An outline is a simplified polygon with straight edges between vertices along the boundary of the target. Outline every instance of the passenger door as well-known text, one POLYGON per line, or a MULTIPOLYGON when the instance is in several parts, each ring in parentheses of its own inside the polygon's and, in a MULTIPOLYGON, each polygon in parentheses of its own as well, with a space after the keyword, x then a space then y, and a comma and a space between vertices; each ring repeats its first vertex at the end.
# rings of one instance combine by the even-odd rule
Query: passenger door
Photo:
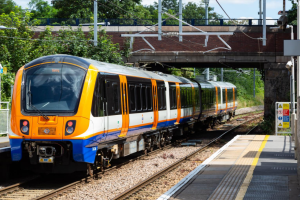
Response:
POLYGON ((152 84, 153 104, 153 106, 154 120, 152 129, 156 129, 157 128, 158 120, 158 102, 157 89, 157 85, 156 80, 151 80, 152 84))
POLYGON ((121 132, 119 136, 120 137, 125 137, 127 134, 129 126, 129 112, 128 95, 128 91, 127 80, 126 76, 122 75, 119 75, 120 79, 120 88, 121 102, 122 120, 122 125, 121 132))
POLYGON ((179 83, 176 83, 176 90, 177 106, 177 119, 175 123, 175 124, 179 124, 181 117, 181 103, 180 92, 180 88, 179 83))

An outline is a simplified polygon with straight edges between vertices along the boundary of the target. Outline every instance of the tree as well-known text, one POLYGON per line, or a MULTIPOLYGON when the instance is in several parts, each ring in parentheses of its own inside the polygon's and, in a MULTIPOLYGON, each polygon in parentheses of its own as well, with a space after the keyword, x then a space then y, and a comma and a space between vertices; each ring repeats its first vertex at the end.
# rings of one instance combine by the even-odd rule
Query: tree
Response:
POLYGON ((5 14, 9 14, 10 12, 15 11, 19 8, 13 0, 0 0, 0 14, 5 13, 5 14))
MULTIPOLYGON (((90 19, 93 17, 93 13, 94 1, 92 0, 88 0, 84 1, 80 0, 62 0, 58 1, 54 1, 53 6, 58 9, 57 18, 85 18, 90 19)), ((140 4, 141 0, 121 0, 123 1, 113 0, 108 1, 102 0, 98 0, 98 18, 124 18, 124 16, 127 18, 133 18, 132 14, 128 14, 134 12, 135 7, 140 4)))
MULTIPOLYGON (((198 4, 192 2, 188 2, 185 6, 184 4, 183 13, 183 18, 186 19, 205 19, 205 10, 203 2, 198 4)), ((213 7, 208 7, 208 18, 211 19, 219 19, 223 17, 223 16, 216 13, 217 12, 211 12, 215 10, 214 9, 213 7)))
MULTIPOLYGON (((10 96, 10 86, 13 82, 14 75, 21 66, 39 57, 52 54, 66 54, 84 57, 105 62, 123 64, 122 59, 122 53, 119 48, 119 44, 114 44, 103 29, 98 35, 98 45, 94 47, 93 38, 93 30, 92 26, 87 36, 80 27, 75 32, 71 27, 61 30, 54 35, 50 27, 47 27, 46 31, 42 32, 37 39, 33 39, 34 33, 28 25, 32 14, 18 9, 17 12, 12 12, 9 14, 4 14, 0 15, 0 24, 9 27, 13 27, 17 29, 0 30, 0 58, 2 66, 8 68, 8 75, 2 75, 2 85, 1 89, 2 93, 2 100, 7 100, 10 96)), ((40 23, 38 20, 34 22, 33 26, 40 23)))
POLYGON ((297 25, 297 4, 293 2, 295 1, 291 0, 290 0, 292 4, 292 8, 289 10, 288 19, 288 23, 290 24, 297 25))
POLYGON ((32 14, 32 18, 52 18, 56 17, 58 10, 53 7, 50 5, 49 5, 47 1, 41 0, 31 0, 28 4, 32 14))
MULTIPOLYGON (((172 10, 176 12, 180 11, 179 10, 179 4, 177 0, 162 0, 162 11, 167 12, 165 11, 172 10)), ((154 6, 158 11, 158 3, 156 2, 154 2, 154 6)))

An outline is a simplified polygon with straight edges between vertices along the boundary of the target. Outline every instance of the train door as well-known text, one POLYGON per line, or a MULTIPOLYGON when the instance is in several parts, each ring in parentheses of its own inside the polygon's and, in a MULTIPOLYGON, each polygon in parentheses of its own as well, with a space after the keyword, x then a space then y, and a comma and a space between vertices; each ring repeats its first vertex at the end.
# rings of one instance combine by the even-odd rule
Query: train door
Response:
POLYGON ((127 134, 129 126, 129 113, 128 96, 128 91, 127 80, 126 76, 122 75, 119 75, 120 79, 120 88, 121 102, 122 120, 122 125, 121 132, 119 136, 120 137, 125 137, 127 134))
POLYGON ((227 88, 225 88, 225 94, 226 106, 225 110, 227 113, 228 105, 228 101, 227 88))
POLYGON ((215 99, 216 105, 216 113, 214 114, 218 114, 218 88, 219 87, 215 86, 216 96, 216 101, 215 99))
POLYGON ((233 110, 235 107, 235 88, 232 88, 233 94, 233 110))
POLYGON ((175 123, 175 124, 179 124, 181 117, 181 105, 180 92, 180 88, 179 83, 176 83, 176 90, 177 106, 177 119, 175 123))
POLYGON ((156 129, 157 128, 158 120, 158 102, 157 89, 157 85, 156 80, 151 80, 152 84, 153 104, 154 120, 152 129, 156 129))

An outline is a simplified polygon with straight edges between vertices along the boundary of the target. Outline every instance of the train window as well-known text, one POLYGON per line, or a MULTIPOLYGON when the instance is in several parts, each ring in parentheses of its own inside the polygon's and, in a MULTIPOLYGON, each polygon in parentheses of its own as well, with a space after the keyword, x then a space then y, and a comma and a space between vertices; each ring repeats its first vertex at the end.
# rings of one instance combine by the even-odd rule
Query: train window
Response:
POLYGON ((130 99, 130 110, 132 111, 136 111, 135 100, 135 86, 133 85, 129 85, 130 99))
POLYGON ((161 87, 157 87, 158 102, 158 109, 161 110, 162 108, 162 98, 161 87))
POLYGON ((147 92, 147 108, 148 110, 152 110, 152 96, 151 87, 147 86, 146 88, 147 92))
POLYGON ((112 84, 113 94, 113 98, 114 100, 112 109, 115 113, 119 113, 120 109, 119 111, 119 101, 120 97, 118 89, 118 85, 117 82, 113 82, 112 84))
POLYGON ((137 111, 141 111, 142 110, 141 99, 141 87, 140 86, 136 86, 136 107, 137 111))
POLYGON ((162 87, 162 109, 164 109, 165 111, 166 107, 166 88, 164 87, 162 87))
POLYGON ((141 94, 142 98, 142 106, 143 110, 147 110, 146 94, 146 87, 144 86, 142 86, 142 96, 141 94))
POLYGON ((103 102, 101 100, 102 96, 101 98, 101 86, 100 81, 101 81, 99 76, 98 75, 96 82, 94 92, 92 104, 92 114, 94 117, 98 117, 103 116, 103 104, 102 106, 103 102))

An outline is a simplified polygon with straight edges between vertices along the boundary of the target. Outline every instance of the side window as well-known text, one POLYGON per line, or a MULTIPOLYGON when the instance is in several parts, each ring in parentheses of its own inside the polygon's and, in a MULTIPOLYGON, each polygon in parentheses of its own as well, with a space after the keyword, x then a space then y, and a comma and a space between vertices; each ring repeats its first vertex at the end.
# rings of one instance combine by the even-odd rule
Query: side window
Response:
POLYGON ((118 84, 115 82, 112 83, 113 94, 113 98, 114 100, 112 109, 115 113, 119 113, 120 112, 120 108, 119 110, 120 107, 119 105, 120 99, 120 93, 118 89, 118 84))
POLYGON ((144 86, 142 86, 142 107, 144 111, 147 110, 146 94, 146 87, 144 86))
POLYGON ((137 85, 136 88, 136 107, 137 111, 141 111, 142 110, 141 99, 141 89, 140 85, 137 85))
POLYGON ((151 87, 149 86, 146 87, 147 95, 147 108, 148 110, 152 110, 152 94, 151 87))
POLYGON ((95 85, 94 93, 93 97, 92 106, 92 115, 95 117, 99 117, 103 116, 103 104, 101 92, 101 80, 99 74, 98 76, 95 85))
POLYGON ((162 109, 164 109, 165 111, 166 107, 166 88, 164 87, 162 87, 162 109))
POLYGON ((162 98, 161 91, 161 87, 157 87, 158 102, 158 109, 161 110, 162 108, 162 98))
POLYGON ((136 108, 135 93, 135 86, 133 85, 129 85, 129 89, 130 95, 129 93, 130 97, 130 110, 134 112, 135 110, 136 112, 136 108))

